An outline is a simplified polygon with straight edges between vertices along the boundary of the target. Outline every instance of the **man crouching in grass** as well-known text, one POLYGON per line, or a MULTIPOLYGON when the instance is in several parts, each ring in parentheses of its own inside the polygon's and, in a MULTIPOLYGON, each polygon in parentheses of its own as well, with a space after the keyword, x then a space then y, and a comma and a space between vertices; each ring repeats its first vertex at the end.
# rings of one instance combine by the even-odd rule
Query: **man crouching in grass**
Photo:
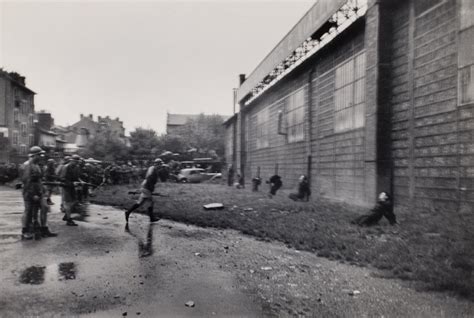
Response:
POLYGON ((158 173, 160 169, 163 164, 163 160, 159 159, 155 159, 153 166, 149 167, 146 174, 145 179, 142 183, 141 186, 139 199, 137 201, 130 209, 125 212, 125 217, 127 224, 129 219, 130 214, 135 210, 140 207, 146 205, 148 206, 147 210, 150 218, 150 222, 156 222, 160 219, 154 216, 153 211, 154 204, 153 199, 153 193, 154 189, 159 177, 158 173))

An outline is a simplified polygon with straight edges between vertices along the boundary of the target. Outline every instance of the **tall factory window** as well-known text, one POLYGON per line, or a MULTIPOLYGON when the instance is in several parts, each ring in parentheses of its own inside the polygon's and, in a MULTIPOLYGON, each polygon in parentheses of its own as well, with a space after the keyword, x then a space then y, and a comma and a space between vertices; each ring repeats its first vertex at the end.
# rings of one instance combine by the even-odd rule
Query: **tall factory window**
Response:
POLYGON ((12 134, 12 144, 14 145, 18 145, 19 141, 19 135, 18 131, 13 131, 12 134))
POLYGON ((34 144, 34 136, 33 134, 29 134, 29 146, 33 146, 34 144))
POLYGON ((264 148, 269 146, 269 110, 270 109, 266 108, 256 114, 256 147, 257 149, 264 148))
POLYGON ((34 114, 29 114, 28 121, 28 125, 29 123, 30 127, 33 127, 34 123, 34 114))
POLYGON ((459 70, 459 92, 460 104, 466 104, 474 102, 474 65, 470 65, 459 70))
POLYGON ((420 15, 425 12, 437 5, 443 2, 443 0, 418 0, 414 2, 415 8, 415 14, 416 16, 420 15))
POLYGON ((286 98, 285 103, 287 122, 287 134, 288 142, 290 143, 304 140, 304 96, 305 90, 302 88, 286 98))
POLYGON ((460 10, 461 14, 460 21, 459 46, 458 55, 458 64, 459 68, 458 73, 458 79, 459 81, 458 90, 459 105, 470 104, 474 102, 474 59, 472 53, 472 44, 474 40, 474 2, 470 0, 460 0, 460 10))
POLYGON ((363 53, 343 63, 336 68, 335 79, 335 131, 339 132, 359 128, 365 126, 365 53, 363 53))
POLYGON ((461 11, 460 19, 460 29, 463 30, 472 26, 474 26, 474 2, 471 0, 461 0, 460 7, 460 13, 461 11))

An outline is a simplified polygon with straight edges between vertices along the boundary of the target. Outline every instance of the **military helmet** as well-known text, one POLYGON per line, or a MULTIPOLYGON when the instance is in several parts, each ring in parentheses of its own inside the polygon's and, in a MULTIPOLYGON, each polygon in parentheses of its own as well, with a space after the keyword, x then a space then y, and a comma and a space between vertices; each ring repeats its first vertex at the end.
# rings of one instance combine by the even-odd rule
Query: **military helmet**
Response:
POLYGON ((32 156, 44 154, 45 152, 41 147, 37 146, 34 146, 30 148, 29 152, 29 156, 32 156))
POLYGON ((73 160, 80 161, 81 159, 81 157, 79 155, 75 154, 71 156, 72 161, 73 160))
POLYGON ((163 160, 159 158, 158 158, 154 160, 154 164, 163 164, 163 160))

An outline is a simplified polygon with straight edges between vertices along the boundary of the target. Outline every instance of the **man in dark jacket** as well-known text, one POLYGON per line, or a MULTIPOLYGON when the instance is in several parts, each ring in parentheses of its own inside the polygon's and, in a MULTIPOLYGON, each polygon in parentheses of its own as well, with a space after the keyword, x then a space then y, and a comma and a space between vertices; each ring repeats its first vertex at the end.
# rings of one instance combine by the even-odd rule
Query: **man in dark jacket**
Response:
POLYGON ((377 225, 380 220, 384 217, 388 219, 388 220, 391 225, 395 225, 397 223, 395 215, 393 211, 393 205, 389 195, 385 192, 381 192, 379 195, 377 204, 370 212, 369 214, 363 215, 356 218, 350 223, 356 224, 360 226, 370 226, 377 225))
POLYGON ((60 179, 63 183, 64 202, 65 214, 63 220, 66 221, 66 225, 71 226, 77 226, 77 224, 72 220, 71 215, 74 205, 76 201, 76 185, 79 180, 79 171, 76 166, 79 164, 80 158, 78 155, 73 155, 68 163, 62 168, 60 179))
POLYGON ((50 232, 47 226, 46 216, 47 210, 42 210, 47 208, 44 195, 44 188, 42 182, 43 174, 39 164, 43 157, 45 152, 38 146, 33 146, 29 152, 29 160, 23 164, 21 178, 23 185, 23 195, 25 207, 23 218, 22 238, 25 239, 39 239, 42 237, 52 237, 58 235, 50 232), (38 213, 41 208, 41 221, 38 220, 38 213))
POLYGON ((270 184, 270 197, 277 194, 275 193, 282 187, 282 183, 281 178, 279 175, 274 175, 266 182, 270 184))
MULTIPOLYGON (((55 164, 56 164, 54 159, 48 159, 47 163, 44 170, 44 180, 47 182, 52 182, 57 181, 57 178, 55 170, 56 170, 55 164)), ((51 200, 51 196, 54 189, 54 186, 50 185, 46 185, 45 187, 46 193, 45 192, 46 201, 48 205, 52 205, 54 204, 51 200)))
POLYGON ((299 179, 298 188, 298 193, 291 193, 289 194, 289 198, 295 201, 309 201, 309 198, 311 194, 311 190, 310 189, 308 180, 306 176, 302 175, 299 179))

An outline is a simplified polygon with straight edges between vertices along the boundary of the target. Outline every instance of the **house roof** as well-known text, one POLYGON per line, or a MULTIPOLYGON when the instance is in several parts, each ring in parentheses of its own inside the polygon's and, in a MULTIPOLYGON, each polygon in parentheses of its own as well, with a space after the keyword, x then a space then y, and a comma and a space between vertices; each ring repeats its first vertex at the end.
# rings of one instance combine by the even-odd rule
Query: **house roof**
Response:
POLYGON ((52 131, 43 129, 42 128, 38 128, 39 131, 43 134, 49 135, 52 136, 58 136, 58 134, 52 131))
POLYGON ((6 78, 8 78, 11 82, 27 91, 32 94, 36 94, 36 92, 35 92, 22 83, 20 82, 16 79, 9 73, 0 68, 0 76, 2 76, 2 75, 6 78))

